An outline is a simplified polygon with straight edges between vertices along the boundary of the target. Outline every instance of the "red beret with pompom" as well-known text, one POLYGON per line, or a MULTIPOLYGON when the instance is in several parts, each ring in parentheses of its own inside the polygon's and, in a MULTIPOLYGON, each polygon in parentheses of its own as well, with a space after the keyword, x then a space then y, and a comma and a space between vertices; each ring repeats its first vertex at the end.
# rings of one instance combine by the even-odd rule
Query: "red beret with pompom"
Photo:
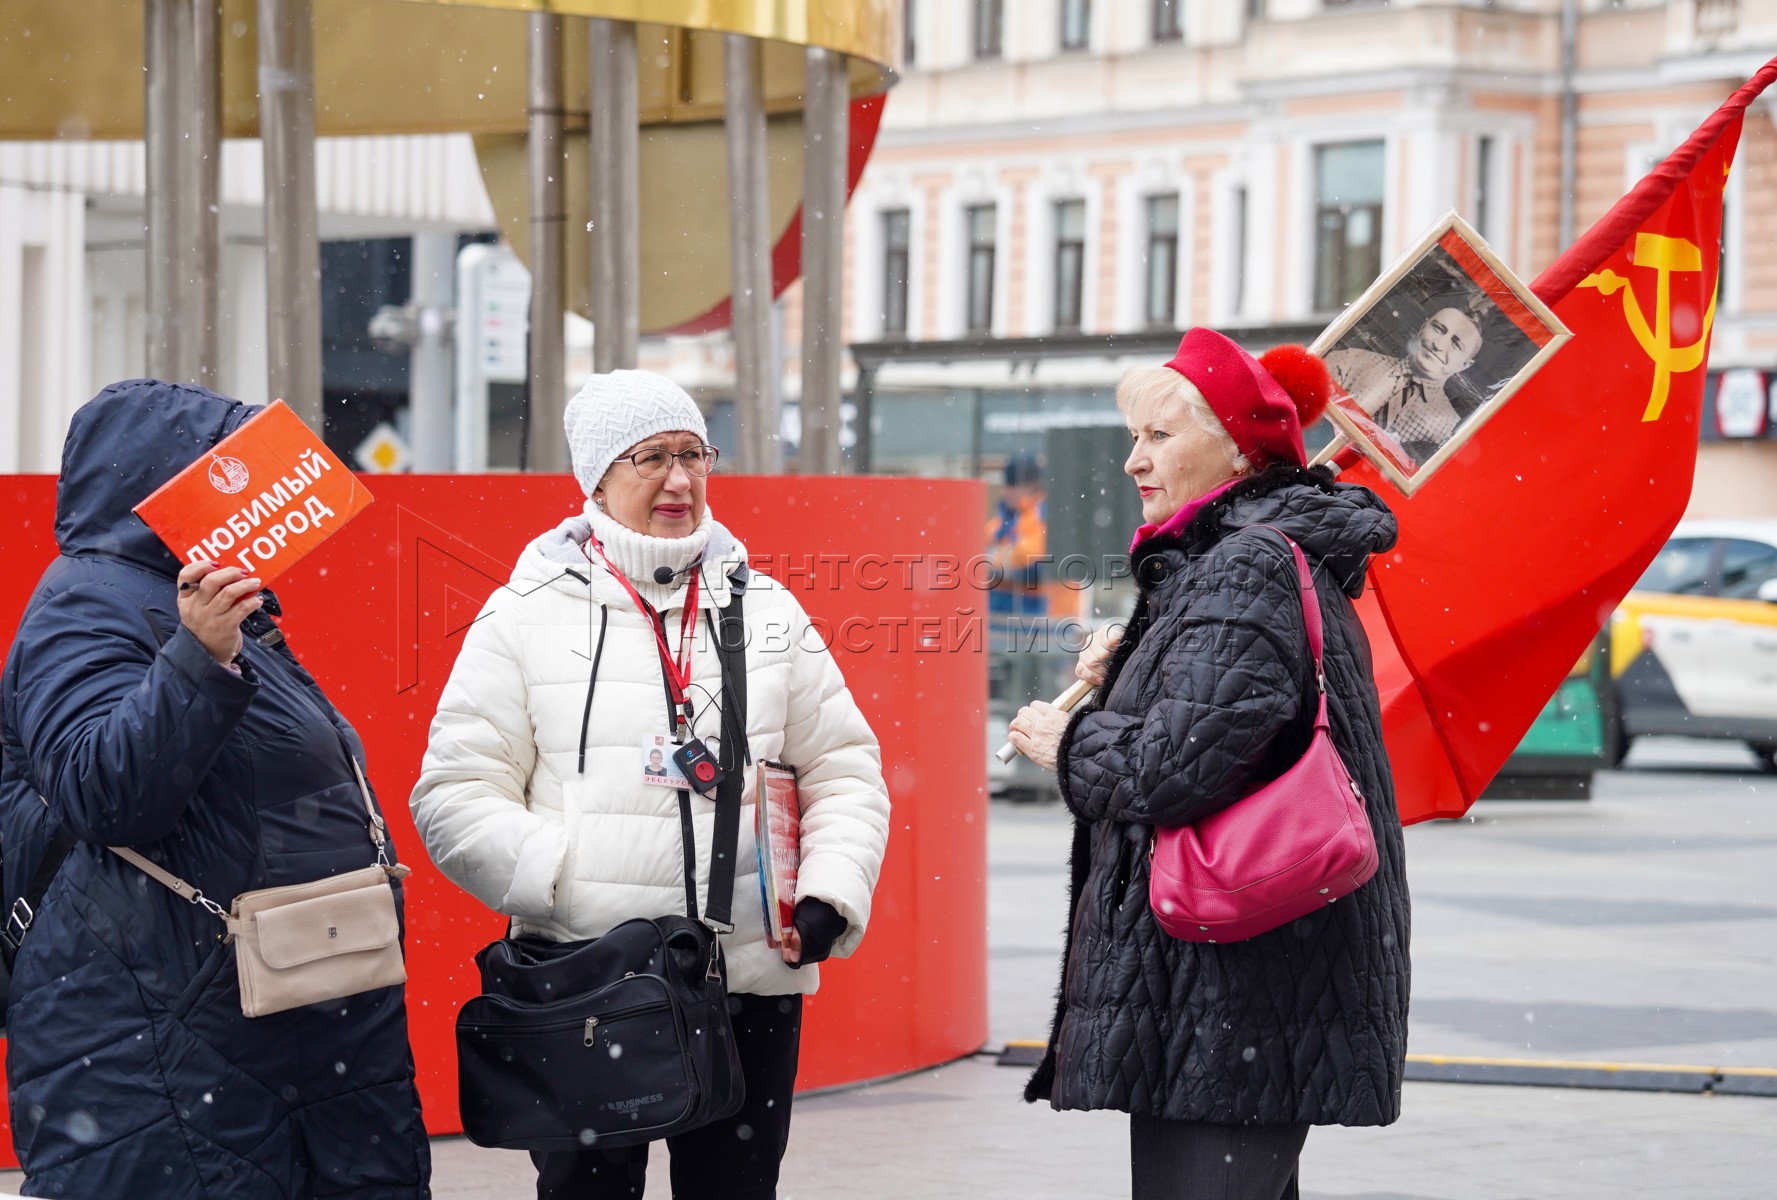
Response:
POLYGON ((1298 345, 1277 347, 1258 360, 1218 331, 1200 327, 1186 332, 1175 355, 1166 365, 1188 379, 1204 397, 1243 455, 1257 468, 1280 462, 1302 465, 1307 461, 1300 428, 1319 417, 1332 393, 1332 382, 1324 362, 1298 345))
POLYGON ((1259 363, 1281 386, 1295 405, 1300 426, 1305 427, 1320 418, 1330 400, 1334 385, 1325 362, 1302 345, 1287 344, 1276 347, 1259 356, 1259 363))

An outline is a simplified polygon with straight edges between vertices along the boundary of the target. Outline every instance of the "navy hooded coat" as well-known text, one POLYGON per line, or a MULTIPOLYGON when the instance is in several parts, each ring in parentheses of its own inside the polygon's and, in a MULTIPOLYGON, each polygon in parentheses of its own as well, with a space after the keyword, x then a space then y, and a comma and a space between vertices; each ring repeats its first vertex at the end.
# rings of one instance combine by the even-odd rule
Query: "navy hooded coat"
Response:
POLYGON ((353 871, 376 861, 349 755, 363 759, 360 740, 293 655, 263 608, 245 621, 241 675, 219 666, 177 617, 175 579, 181 563, 130 509, 258 410, 199 388, 136 380, 111 386, 75 414, 64 450, 55 528, 60 553, 40 578, 0 677, 0 817, 6 905, 23 892, 55 822, 78 839, 45 896, 13 967, 6 1062, 13 1132, 31 1196, 407 1200, 428 1195, 429 1151, 420 1117, 402 990, 394 987, 249 1020, 241 1014, 232 949, 221 923, 104 848, 133 846, 226 906, 237 893, 353 871))

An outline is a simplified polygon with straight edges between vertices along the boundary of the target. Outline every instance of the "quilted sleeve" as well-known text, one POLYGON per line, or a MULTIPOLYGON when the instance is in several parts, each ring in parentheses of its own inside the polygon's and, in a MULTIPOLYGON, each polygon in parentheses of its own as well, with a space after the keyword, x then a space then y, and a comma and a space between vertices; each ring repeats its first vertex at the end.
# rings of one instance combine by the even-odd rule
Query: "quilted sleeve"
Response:
POLYGON ((521 919, 549 919, 554 912, 556 883, 566 854, 567 838, 561 821, 532 812, 527 804, 528 787, 536 759, 527 689, 510 612, 499 607, 499 592, 470 627, 432 722, 420 777, 409 801, 414 820, 429 855, 446 876, 494 910, 521 919))
POLYGON ((147 615, 128 597, 108 585, 82 585, 60 593, 32 612, 19 633, 13 651, 18 658, 14 712, 30 775, 59 820, 81 840, 102 845, 128 845, 156 841, 170 834, 259 688, 255 681, 221 667, 183 624, 163 646, 156 646, 147 615))
POLYGON ((890 802, 882 772, 879 743, 851 694, 838 667, 793 597, 784 591, 785 617, 795 626, 783 751, 785 761, 797 769, 801 806, 802 859, 797 880, 797 900, 812 897, 828 902, 845 918, 848 927, 832 947, 835 958, 851 954, 863 939, 888 839, 890 802))
POLYGON ((1159 687, 1130 690, 1158 696, 1145 712, 1089 710, 1072 720, 1062 740, 1058 771, 1065 800, 1082 819, 1166 826, 1186 825, 1228 806, 1254 789, 1278 736, 1291 727, 1302 711, 1308 651, 1302 605, 1293 561, 1255 550, 1252 539, 1234 537, 1217 546, 1210 561, 1193 567, 1192 576, 1204 579, 1178 607, 1162 612, 1143 638, 1158 647, 1149 655, 1140 646, 1123 670, 1159 673, 1159 687))

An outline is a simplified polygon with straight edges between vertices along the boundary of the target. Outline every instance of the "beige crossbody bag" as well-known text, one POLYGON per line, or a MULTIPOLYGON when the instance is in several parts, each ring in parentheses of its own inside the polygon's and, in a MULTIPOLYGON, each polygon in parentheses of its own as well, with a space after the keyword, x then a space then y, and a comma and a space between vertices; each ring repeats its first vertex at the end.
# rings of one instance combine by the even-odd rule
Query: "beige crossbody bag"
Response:
POLYGON ((392 883, 409 875, 410 868, 388 862, 385 823, 376 811, 364 776, 354 757, 353 765, 369 817, 369 836, 379 855, 376 865, 322 880, 241 893, 228 912, 200 891, 133 850, 112 846, 114 852, 180 896, 224 921, 235 949, 243 1015, 252 1018, 406 982, 392 883))

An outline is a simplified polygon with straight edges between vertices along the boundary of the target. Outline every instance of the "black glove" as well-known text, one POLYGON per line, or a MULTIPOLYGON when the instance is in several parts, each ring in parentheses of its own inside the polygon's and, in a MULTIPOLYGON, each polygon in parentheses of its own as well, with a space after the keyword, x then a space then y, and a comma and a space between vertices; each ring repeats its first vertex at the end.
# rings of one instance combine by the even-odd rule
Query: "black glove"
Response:
POLYGON ((793 922, 802 942, 801 959, 792 968, 820 963, 830 956, 833 945, 847 930, 848 922, 833 906, 818 898, 806 897, 797 903, 793 917, 793 922))

